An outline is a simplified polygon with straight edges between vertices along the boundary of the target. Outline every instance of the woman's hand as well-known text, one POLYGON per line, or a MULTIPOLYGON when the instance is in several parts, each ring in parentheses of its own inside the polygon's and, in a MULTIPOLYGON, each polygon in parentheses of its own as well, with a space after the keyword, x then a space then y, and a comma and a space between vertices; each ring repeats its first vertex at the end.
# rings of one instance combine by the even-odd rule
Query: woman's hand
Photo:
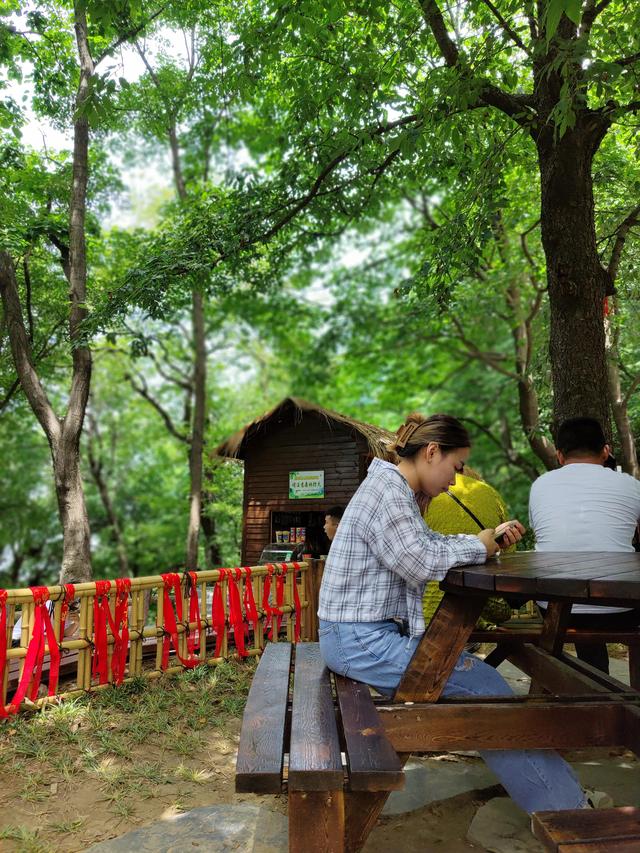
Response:
POLYGON ((485 546, 488 558, 498 555, 501 549, 509 547, 520 541, 525 532, 524 526, 517 520, 512 520, 500 524, 497 528, 484 530, 479 533, 478 537, 485 546), (500 546, 494 539, 501 536, 503 537, 500 546))
POLYGON ((525 527, 517 520, 510 520, 499 525, 495 528, 494 535, 496 537, 503 536, 500 545, 501 548, 507 548, 515 544, 521 540, 526 531, 525 527))

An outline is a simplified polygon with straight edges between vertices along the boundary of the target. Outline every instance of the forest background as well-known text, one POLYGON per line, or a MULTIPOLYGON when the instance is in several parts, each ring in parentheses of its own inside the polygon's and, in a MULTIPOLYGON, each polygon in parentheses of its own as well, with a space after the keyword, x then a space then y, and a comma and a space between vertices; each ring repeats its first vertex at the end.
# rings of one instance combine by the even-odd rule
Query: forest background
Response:
POLYGON ((569 413, 601 416, 623 469, 638 477, 640 354, 639 302, 640 224, 640 4, 585 0, 476 0, 445 6, 431 0, 176 2, 129 0, 0 2, 0 587, 25 586, 65 579, 149 574, 181 566, 235 565, 240 559, 242 464, 215 457, 216 444, 287 396, 295 395, 362 420, 395 430, 409 411, 447 411, 464 419, 474 439, 471 464, 503 494, 513 513, 525 520, 531 480, 554 464, 553 424, 569 413))

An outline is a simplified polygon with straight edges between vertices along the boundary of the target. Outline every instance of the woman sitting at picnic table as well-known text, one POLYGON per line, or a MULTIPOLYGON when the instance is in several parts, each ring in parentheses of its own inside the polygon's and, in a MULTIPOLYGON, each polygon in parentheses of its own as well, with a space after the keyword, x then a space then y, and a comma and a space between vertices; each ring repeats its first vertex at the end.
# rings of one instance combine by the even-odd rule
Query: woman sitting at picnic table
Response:
MULTIPOLYGON (((421 515, 428 500, 446 491, 463 470, 470 451, 470 438, 461 422, 447 415, 422 416, 413 413, 398 431, 394 447, 397 463, 374 458, 366 476, 346 508, 326 563, 319 599, 320 646, 325 662, 334 672, 368 684, 384 695, 393 696, 425 629, 421 600, 426 582, 443 578, 452 566, 482 563, 500 551, 493 537, 504 529, 504 546, 514 545, 525 531, 519 522, 481 531, 476 535, 441 535, 428 528, 421 515)), ((527 812, 588 807, 589 803, 569 765, 551 750, 488 750, 480 753, 516 803, 527 812)), ((443 691, 443 697, 509 696, 513 693, 501 675, 478 658, 463 651, 443 691)))

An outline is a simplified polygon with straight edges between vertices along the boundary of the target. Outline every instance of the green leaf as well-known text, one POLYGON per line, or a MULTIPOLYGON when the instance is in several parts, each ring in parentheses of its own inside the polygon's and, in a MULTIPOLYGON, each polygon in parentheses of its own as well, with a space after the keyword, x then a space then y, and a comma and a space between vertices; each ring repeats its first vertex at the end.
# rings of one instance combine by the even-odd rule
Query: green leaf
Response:
POLYGON ((545 20, 545 32, 547 41, 550 41, 553 37, 556 31, 562 15, 565 10, 565 4, 568 0, 550 0, 547 10, 545 20))
POLYGON ((565 5, 564 12, 571 21, 577 25, 579 25, 581 20, 581 10, 582 4, 581 0, 565 0, 565 5))

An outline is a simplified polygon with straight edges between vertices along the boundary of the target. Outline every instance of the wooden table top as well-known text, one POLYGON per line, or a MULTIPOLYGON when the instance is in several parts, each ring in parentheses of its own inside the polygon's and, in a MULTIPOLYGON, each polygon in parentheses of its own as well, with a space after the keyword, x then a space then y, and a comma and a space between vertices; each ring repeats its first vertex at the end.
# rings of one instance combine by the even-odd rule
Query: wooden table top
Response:
POLYGON ((480 565, 464 566, 451 569, 439 586, 446 591, 460 593, 464 590, 494 594, 520 594, 532 598, 627 607, 640 607, 640 553, 600 552, 539 552, 529 551, 504 555, 480 565))

